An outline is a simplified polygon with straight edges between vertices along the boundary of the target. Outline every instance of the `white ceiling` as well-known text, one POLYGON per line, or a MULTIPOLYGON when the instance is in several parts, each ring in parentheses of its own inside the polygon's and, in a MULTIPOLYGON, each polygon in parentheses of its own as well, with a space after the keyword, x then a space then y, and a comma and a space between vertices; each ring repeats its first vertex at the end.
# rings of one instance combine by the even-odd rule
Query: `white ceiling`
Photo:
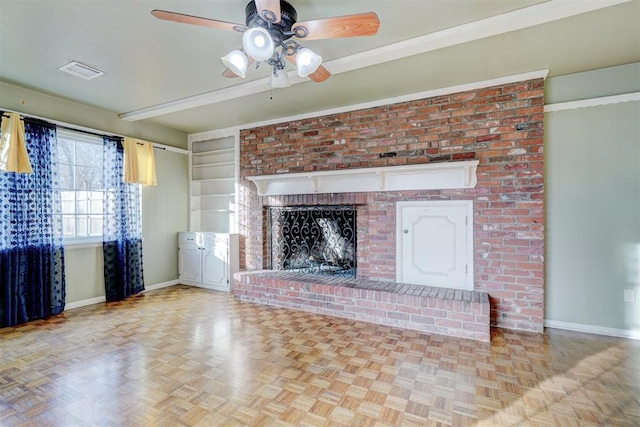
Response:
POLYGON ((387 98, 545 69, 554 76, 640 61, 640 0, 290 0, 298 14, 298 21, 371 11, 378 14, 381 24, 377 36, 302 42, 324 57, 324 65, 334 75, 322 84, 295 78, 298 83, 287 89, 268 90, 266 67, 248 70, 246 80, 221 78, 224 68, 219 58, 241 45, 241 34, 158 20, 149 13, 156 8, 244 24, 245 0, 136 0, 130 1, 74 0, 0 0, 0 80, 114 112, 127 120, 148 120, 189 134, 359 104, 387 98), (87 82, 57 70, 72 59, 104 71, 106 75, 87 82))

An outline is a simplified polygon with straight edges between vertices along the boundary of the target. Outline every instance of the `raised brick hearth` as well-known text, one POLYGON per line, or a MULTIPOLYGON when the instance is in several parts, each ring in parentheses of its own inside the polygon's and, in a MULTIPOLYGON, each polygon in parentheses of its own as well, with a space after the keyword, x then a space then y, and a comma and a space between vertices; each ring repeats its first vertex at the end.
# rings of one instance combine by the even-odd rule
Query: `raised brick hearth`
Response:
POLYGON ((361 279, 353 279, 311 275, 291 272, 260 270, 236 273, 234 277, 233 293, 236 298, 247 301, 295 309, 380 324, 488 342, 490 338, 490 309, 488 296, 485 292, 458 290, 361 279))

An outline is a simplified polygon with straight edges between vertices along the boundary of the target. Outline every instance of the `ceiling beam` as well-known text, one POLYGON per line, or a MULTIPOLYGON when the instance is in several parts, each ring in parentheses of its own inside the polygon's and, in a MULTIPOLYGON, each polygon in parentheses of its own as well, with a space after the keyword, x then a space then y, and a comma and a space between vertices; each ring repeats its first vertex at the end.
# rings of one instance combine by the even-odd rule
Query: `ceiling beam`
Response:
MULTIPOLYGON (((327 62, 322 64, 334 75, 437 50, 493 36, 536 26, 624 3, 632 0, 603 0, 595 1, 573 0, 550 0, 550 1, 439 31, 327 62)), ((271 90, 268 78, 262 78, 237 85, 136 110, 119 114, 121 120, 136 121, 226 101, 271 90)), ((292 84, 308 81, 298 77, 296 71, 290 71, 289 76, 292 84)))

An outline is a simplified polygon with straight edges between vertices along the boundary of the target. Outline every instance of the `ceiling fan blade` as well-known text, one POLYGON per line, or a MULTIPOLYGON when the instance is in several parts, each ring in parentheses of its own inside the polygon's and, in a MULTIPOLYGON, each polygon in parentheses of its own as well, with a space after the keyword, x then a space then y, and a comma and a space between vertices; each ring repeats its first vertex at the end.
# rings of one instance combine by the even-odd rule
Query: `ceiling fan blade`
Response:
POLYGON ((322 82, 328 79, 331 75, 331 74, 324 66, 320 65, 316 71, 312 73, 308 76, 311 80, 317 83, 322 82))
POLYGON ((296 36, 308 40, 361 36, 369 36, 377 33, 380 23, 377 15, 373 12, 362 13, 295 23, 292 27, 292 31, 296 32, 296 36), (301 36, 306 32, 307 36, 301 36), (307 28, 305 31, 300 27, 307 28))
MULTIPOLYGON (((233 78, 240 77, 228 68, 227 67, 223 73, 222 72, 222 77, 229 78, 233 78)), ((255 61, 255 59, 249 56, 247 56, 247 68, 249 68, 255 61)))
MULTIPOLYGON (((316 71, 312 73, 308 76, 311 80, 317 83, 322 82, 328 79, 332 75, 324 66, 320 65, 316 71)), ((296 61, 297 55, 285 55, 286 60, 295 66, 297 66, 296 61)))
POLYGON ((229 78, 233 78, 240 77, 237 75, 228 68, 227 67, 223 73, 222 72, 222 77, 229 78))
POLYGON ((256 8, 260 16, 266 20, 276 23, 280 22, 281 18, 281 13, 280 0, 255 0, 256 8), (273 21, 269 19, 273 13, 273 21), (266 12, 266 15, 263 13, 266 12))
POLYGON ((232 71, 228 68, 226 68, 224 72, 221 75, 226 78, 235 78, 240 77, 237 75, 232 71))
POLYGON ((156 9, 151 12, 152 15, 158 19, 188 24, 223 30, 240 32, 244 32, 247 28, 245 25, 212 19, 189 15, 156 9))

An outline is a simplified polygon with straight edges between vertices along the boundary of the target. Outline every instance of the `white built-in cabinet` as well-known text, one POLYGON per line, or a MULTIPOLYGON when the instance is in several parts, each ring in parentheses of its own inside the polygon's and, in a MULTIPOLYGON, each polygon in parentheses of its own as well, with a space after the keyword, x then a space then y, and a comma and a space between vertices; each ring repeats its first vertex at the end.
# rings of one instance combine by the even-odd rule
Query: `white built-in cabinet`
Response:
POLYGON ((230 291, 233 273, 239 270, 239 258, 238 235, 234 234, 236 230, 236 209, 237 153, 235 135, 222 138, 190 142, 190 205, 189 232, 179 233, 179 275, 181 283, 217 290, 230 291))
POLYGON ((215 290, 230 291, 233 274, 238 271, 239 264, 238 253, 238 244, 239 238, 237 234, 202 232, 180 232, 179 237, 179 275, 181 283, 215 290))
POLYGON ((191 178, 190 182, 191 194, 191 200, 190 231, 208 231, 226 233, 235 233, 236 203, 236 194, 235 189, 237 165, 236 158, 236 140, 234 136, 222 138, 191 142, 191 178))

